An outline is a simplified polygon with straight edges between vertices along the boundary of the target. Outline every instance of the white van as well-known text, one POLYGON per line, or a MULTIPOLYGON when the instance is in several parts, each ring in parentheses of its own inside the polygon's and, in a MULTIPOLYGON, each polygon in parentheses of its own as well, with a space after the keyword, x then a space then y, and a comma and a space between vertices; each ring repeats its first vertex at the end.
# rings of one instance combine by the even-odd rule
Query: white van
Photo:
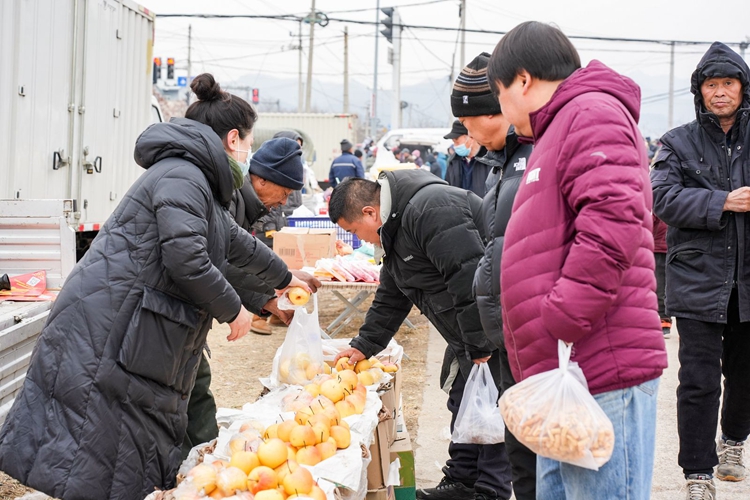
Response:
POLYGON ((411 128, 407 129, 394 129, 385 134, 377 143, 377 154, 373 169, 385 166, 393 165, 399 163, 392 152, 392 148, 397 146, 401 149, 405 148, 411 151, 418 149, 421 151, 423 159, 427 151, 447 153, 448 146, 452 145, 452 141, 443 137, 450 132, 450 128, 411 128))

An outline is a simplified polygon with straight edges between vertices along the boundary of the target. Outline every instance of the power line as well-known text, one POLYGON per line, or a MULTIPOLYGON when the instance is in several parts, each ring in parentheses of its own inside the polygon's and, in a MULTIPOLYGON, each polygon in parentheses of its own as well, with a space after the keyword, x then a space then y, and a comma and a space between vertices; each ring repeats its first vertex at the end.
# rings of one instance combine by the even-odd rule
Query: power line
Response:
MULTIPOLYGON (((452 0, 430 0, 427 1, 409 4, 398 5, 389 8, 399 8, 399 9, 409 7, 420 6, 438 3, 441 3, 452 0)), ((348 13, 369 12, 377 9, 374 7, 370 7, 368 8, 364 8, 343 10, 329 11, 329 13, 348 13)), ((381 7, 384 8, 388 8, 390 7, 381 7)))
MULTIPOLYGON (((257 19, 269 19, 299 22, 305 21, 306 17, 290 14, 268 15, 242 14, 198 14, 170 13, 156 16, 163 18, 192 18, 215 19, 234 19, 238 18, 257 19)), ((682 45, 711 45, 714 41, 685 40, 641 39, 635 38, 574 35, 565 35, 571 39, 616 42, 651 43, 671 45, 672 43, 682 45)), ((413 29, 421 29, 439 31, 458 31, 468 33, 503 35, 507 34, 507 31, 502 31, 478 29, 406 24, 401 23, 399 27, 413 29)), ((380 24, 371 21, 348 19, 325 16, 325 20, 329 21, 365 25, 375 25, 380 24)), ((723 42, 727 45, 742 45, 747 42, 723 42)))

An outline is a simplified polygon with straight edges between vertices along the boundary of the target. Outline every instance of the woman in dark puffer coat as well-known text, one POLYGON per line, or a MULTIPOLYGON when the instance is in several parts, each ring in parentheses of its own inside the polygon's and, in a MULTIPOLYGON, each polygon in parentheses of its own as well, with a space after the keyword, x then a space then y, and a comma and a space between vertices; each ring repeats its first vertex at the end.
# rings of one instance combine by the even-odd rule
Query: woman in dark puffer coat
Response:
POLYGON ((200 356, 213 319, 231 325, 230 341, 247 334, 251 317, 224 275, 228 263, 256 275, 276 289, 303 284, 291 274, 283 263, 266 247, 236 225, 226 212, 234 189, 242 180, 243 163, 252 143, 251 130, 257 115, 247 103, 222 91, 211 75, 197 76, 191 86, 200 100, 188 108, 187 118, 150 126, 136 141, 135 159, 146 171, 130 189, 63 286, 35 348, 25 382, 0 433, 0 468, 26 485, 63 500, 108 499, 141 500, 156 488, 174 487, 187 420, 186 410, 200 356))

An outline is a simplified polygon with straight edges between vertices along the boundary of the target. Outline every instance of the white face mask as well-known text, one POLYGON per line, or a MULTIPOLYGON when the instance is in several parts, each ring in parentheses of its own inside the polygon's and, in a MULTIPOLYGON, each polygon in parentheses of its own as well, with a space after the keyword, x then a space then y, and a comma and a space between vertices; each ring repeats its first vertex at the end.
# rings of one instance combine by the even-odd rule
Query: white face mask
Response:
POLYGON ((243 178, 247 175, 249 171, 252 154, 252 147, 248 150, 244 150, 236 149, 237 157, 236 159, 241 167, 243 178), (246 152, 247 156, 245 162, 240 162, 239 157, 239 153, 246 152))

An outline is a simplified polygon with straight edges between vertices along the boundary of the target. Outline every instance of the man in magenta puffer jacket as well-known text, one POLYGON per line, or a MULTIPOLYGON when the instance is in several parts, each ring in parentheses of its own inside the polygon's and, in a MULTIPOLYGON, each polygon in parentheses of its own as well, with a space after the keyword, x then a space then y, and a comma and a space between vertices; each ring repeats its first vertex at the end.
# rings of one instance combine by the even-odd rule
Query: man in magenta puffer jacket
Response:
POLYGON ((616 440, 612 459, 596 472, 539 456, 537 463, 537 498, 549 499, 650 498, 656 419, 656 396, 660 374, 668 364, 656 301, 651 210, 652 201, 646 151, 637 125, 641 92, 636 84, 595 60, 582 69, 576 49, 559 29, 539 22, 525 22, 504 35, 493 52, 488 72, 506 118, 535 146, 517 195, 505 236, 501 274, 501 283, 506 347, 514 376, 519 382, 532 375, 557 368, 557 339, 574 344, 572 360, 579 364, 587 379, 590 391, 614 425, 616 440))

